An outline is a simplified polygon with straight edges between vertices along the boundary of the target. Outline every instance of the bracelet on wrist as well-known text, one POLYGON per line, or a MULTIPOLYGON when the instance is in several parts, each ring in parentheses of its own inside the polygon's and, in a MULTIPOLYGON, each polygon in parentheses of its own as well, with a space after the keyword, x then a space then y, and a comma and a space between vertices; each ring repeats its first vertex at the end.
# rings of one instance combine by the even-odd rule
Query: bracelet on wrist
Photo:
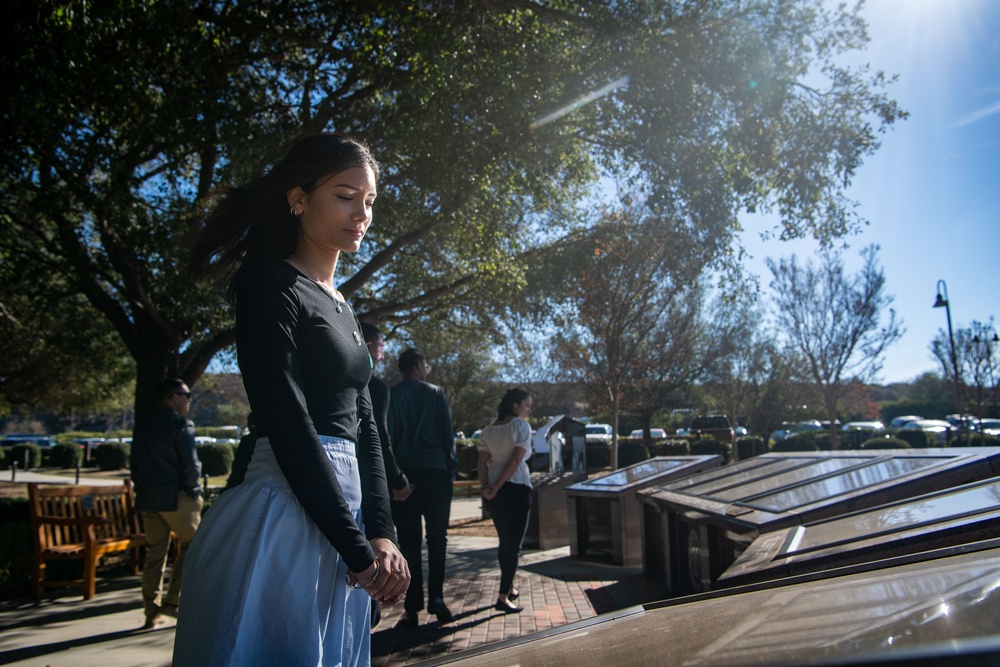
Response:
POLYGON ((354 584, 350 584, 350 574, 346 575, 347 577, 349 587, 356 590, 366 588, 376 581, 380 574, 380 562, 376 559, 375 563, 376 569, 372 578, 366 583, 362 585, 358 579, 354 584))

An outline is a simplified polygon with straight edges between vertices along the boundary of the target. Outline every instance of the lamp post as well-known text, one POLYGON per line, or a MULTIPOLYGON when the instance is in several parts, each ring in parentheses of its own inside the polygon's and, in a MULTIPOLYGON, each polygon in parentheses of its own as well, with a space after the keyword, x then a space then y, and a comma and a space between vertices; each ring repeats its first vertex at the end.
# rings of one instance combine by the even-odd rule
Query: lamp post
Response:
POLYGON ((965 419, 964 418, 964 409, 962 401, 958 365, 950 311, 950 303, 948 297, 947 287, 944 279, 939 279, 936 286, 937 290, 936 300, 933 306, 935 308, 944 307, 946 311, 951 356, 954 378, 956 394, 956 403, 958 410, 960 422, 959 427, 959 437, 964 440, 965 419))

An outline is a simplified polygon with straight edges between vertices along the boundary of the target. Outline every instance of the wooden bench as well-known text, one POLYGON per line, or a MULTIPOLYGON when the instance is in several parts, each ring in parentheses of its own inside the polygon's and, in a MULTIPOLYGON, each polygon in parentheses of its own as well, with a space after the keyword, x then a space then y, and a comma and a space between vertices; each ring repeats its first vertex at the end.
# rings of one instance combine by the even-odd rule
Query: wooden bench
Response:
POLYGON ((95 596, 97 563, 104 554, 131 550, 131 570, 137 574, 139 570, 139 550, 145 543, 145 536, 140 530, 139 519, 134 507, 134 496, 131 482, 127 480, 120 486, 73 486, 28 484, 29 500, 35 554, 34 565, 34 592, 36 599, 40 599, 46 587, 82 587, 84 600, 95 596), (83 560, 83 578, 79 580, 61 581, 45 580, 47 561, 64 559, 83 560))

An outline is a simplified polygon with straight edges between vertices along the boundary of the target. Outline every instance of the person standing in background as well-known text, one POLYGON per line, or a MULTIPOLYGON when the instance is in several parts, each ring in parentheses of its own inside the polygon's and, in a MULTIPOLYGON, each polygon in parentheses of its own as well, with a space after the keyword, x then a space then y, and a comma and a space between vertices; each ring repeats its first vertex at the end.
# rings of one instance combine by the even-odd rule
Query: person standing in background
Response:
POLYGON ((418 349, 409 348, 400 355, 398 365, 404 380, 390 389, 389 432, 397 463, 413 486, 412 494, 404 501, 391 503, 402 554, 410 565, 412 579, 404 601, 404 614, 400 622, 403 626, 414 627, 419 623, 418 612, 424 608, 421 543, 422 539, 422 521, 426 523, 428 556, 427 611, 436 616, 440 623, 449 623, 454 619, 443 598, 447 536, 454 481, 457 469, 457 455, 450 406, 441 388, 425 381, 431 369, 418 349))
POLYGON ((484 505, 491 516, 499 537, 498 557, 501 573, 499 596, 494 608, 504 613, 518 613, 524 608, 513 603, 520 593, 513 585, 521 548, 529 517, 532 485, 526 459, 531 452, 531 429, 526 420, 531 411, 532 401, 530 394, 525 389, 515 388, 505 393, 498 407, 498 417, 493 423, 482 430, 477 446, 479 450, 478 471, 484 505))
POLYGON ((389 387, 373 373, 384 357, 384 336, 378 328, 366 322, 361 322, 361 331, 372 360, 373 372, 368 386, 376 425, 381 443, 386 477, 394 500, 401 501, 406 500, 410 494, 410 485, 405 475, 397 465, 391 444, 387 423, 390 397, 389 387))
POLYGON ((191 406, 191 391, 180 378, 171 378, 162 382, 158 389, 159 403, 155 410, 137 421, 130 450, 130 469, 136 492, 135 507, 141 514, 146 540, 146 550, 141 580, 146 629, 151 628, 164 616, 177 617, 183 569, 188 546, 200 524, 203 501, 200 480, 201 465, 196 452, 194 423, 185 418, 191 406), (177 537, 179 550, 171 572, 166 595, 161 598, 163 578, 172 531, 177 537))

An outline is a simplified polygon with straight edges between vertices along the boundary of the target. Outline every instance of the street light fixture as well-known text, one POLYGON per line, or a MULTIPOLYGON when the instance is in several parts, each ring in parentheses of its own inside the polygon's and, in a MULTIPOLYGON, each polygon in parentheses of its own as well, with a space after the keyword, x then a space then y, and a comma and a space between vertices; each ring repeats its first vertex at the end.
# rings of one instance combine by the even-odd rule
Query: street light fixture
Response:
POLYGON ((959 432, 960 438, 964 440, 965 420, 964 407, 962 403, 959 374, 955 342, 953 332, 947 288, 945 281, 941 279, 937 281, 937 291, 936 300, 933 306, 935 308, 944 307, 946 310, 952 364, 955 384, 956 396, 956 403, 958 410, 960 422, 959 427, 959 432))

